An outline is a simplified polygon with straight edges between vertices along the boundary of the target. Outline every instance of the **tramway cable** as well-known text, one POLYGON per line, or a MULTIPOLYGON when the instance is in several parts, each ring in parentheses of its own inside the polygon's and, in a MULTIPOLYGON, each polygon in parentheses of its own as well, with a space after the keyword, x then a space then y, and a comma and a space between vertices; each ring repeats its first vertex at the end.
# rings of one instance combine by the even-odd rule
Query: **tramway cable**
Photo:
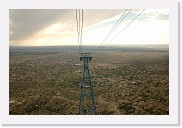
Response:
POLYGON ((142 14, 145 9, 143 9, 140 13, 131 20, 126 26, 113 37, 104 47, 114 40, 117 36, 129 26, 134 20, 142 14))
POLYGON ((128 10, 125 10, 125 12, 120 17, 117 22, 115 24, 101 43, 100 46, 103 45, 106 42, 110 35, 112 35, 113 32, 116 30, 117 27, 121 24, 122 21, 124 20, 125 17, 129 14, 129 12, 132 10, 129 10, 129 11, 128 10), (126 16, 125 14, 127 12, 126 16), (127 11, 128 11, 128 12, 127 11))
POLYGON ((83 22, 83 8, 80 12, 80 9, 77 10, 76 8, 76 15, 77 29, 78 38, 79 52, 80 54, 82 51, 82 36, 83 22))

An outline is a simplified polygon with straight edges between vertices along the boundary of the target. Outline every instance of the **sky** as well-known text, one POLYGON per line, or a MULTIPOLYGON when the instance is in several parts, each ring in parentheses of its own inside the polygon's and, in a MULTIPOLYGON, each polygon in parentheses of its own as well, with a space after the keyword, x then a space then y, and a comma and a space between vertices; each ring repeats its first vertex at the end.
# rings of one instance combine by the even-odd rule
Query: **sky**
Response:
MULTIPOLYGON (((87 10, 83 10, 83 22, 82 41, 82 45, 96 45, 100 46, 115 45, 134 45, 169 44, 169 10, 159 9, 146 9, 142 12, 143 9, 107 9, 109 10, 101 9, 89 9, 91 10, 85 9, 87 10), (107 40, 104 40, 117 22, 121 17, 124 18, 115 30, 108 36, 107 40), (134 20, 133 20, 138 14, 139 16, 134 20)), ((76 16, 76 9, 9 9, 9 46, 43 46, 66 45, 78 45, 78 38, 76 16)))

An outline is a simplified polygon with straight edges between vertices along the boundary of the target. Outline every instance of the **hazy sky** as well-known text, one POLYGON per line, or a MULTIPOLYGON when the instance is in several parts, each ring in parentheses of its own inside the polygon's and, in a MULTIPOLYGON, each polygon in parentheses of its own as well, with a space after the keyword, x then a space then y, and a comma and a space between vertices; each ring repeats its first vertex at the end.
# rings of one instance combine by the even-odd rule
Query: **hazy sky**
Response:
MULTIPOLYGON (((9 23, 10 27, 9 32, 9 44, 15 46, 36 46, 59 45, 78 45, 76 17, 76 13, 74 9, 70 10, 61 9, 59 10, 41 9, 37 10, 33 9, 11 9, 9 12, 9 23)), ((143 10, 137 9, 139 10, 133 10, 127 15, 123 21, 112 35, 108 39, 104 44, 112 45, 115 44, 121 44, 126 45, 135 44, 133 45, 142 44, 169 44, 169 10, 163 10, 147 9, 135 20, 113 40, 110 43, 109 41, 119 32, 138 14, 143 10)), ((124 12, 125 10, 120 9, 110 10, 105 10, 102 9, 98 10, 84 10, 83 36, 83 45, 99 45, 103 40, 120 17, 124 12)))

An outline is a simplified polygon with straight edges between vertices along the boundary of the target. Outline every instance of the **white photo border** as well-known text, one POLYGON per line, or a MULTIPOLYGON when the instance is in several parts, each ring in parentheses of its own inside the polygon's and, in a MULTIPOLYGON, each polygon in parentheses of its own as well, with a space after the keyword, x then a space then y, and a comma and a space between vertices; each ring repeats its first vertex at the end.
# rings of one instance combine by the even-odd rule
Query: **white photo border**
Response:
POLYGON ((5 1, 1 0, 0 11, 0 69, 0 107, 1 123, 7 125, 15 125, 19 124, 24 125, 28 124, 47 125, 179 125, 179 83, 178 54, 178 45, 178 1, 176 0, 28 0, 22 0, 24 1, 16 0, 7 0, 5 1), (128 8, 137 9, 169 9, 169 41, 170 39, 169 48, 169 115, 106 115, 57 115, 9 115, 9 9, 80 9, 78 8, 87 9, 130 9, 128 8))

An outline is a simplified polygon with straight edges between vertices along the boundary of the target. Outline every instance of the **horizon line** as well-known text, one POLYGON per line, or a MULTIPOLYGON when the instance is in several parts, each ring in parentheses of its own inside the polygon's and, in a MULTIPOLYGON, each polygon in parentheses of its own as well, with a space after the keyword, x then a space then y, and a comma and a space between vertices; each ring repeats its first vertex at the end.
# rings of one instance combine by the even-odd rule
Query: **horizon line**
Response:
MULTIPOLYGON (((106 46, 90 45, 81 45, 84 46, 92 46, 103 47, 116 46, 149 46, 154 45, 152 46, 157 45, 170 45, 168 44, 114 44, 106 46)), ((49 47, 62 46, 80 46, 78 45, 42 45, 38 46, 34 45, 28 45, 30 46, 26 45, 28 46, 22 45, 23 46, 17 45, 9 45, 9 47, 49 47)))

